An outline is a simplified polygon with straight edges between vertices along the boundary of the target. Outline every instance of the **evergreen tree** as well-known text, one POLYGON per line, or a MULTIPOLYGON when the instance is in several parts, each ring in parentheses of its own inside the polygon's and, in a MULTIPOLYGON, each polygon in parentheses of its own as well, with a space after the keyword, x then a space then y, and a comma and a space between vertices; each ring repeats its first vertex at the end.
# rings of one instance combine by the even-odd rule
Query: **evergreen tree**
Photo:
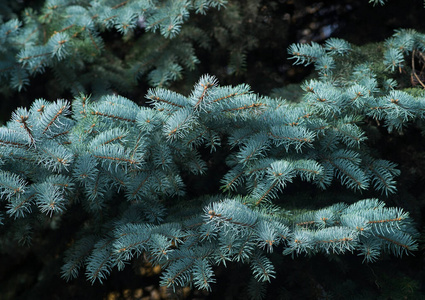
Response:
MULTIPOLYGON (((410 73, 414 85, 425 86, 419 70, 425 50, 425 35, 412 29, 398 29, 378 52, 379 64, 365 57, 363 48, 357 47, 342 39, 331 38, 322 43, 294 43, 288 49, 288 56, 296 65, 313 65, 315 74, 301 85, 302 91, 296 99, 256 95, 247 84, 220 86, 215 76, 203 75, 187 96, 165 88, 167 82, 180 76, 182 65, 190 69, 197 61, 190 44, 168 43, 157 66, 143 64, 158 55, 159 42, 177 36, 191 9, 203 14, 209 8, 220 8, 224 1, 71 1, 46 1, 39 13, 27 10, 24 26, 16 18, 3 23, 0 28, 4 76, 8 85, 19 90, 29 83, 29 77, 50 68, 67 84, 71 85, 75 95, 71 101, 60 99, 53 102, 38 98, 28 108, 20 107, 13 112, 10 121, 0 128, 0 201, 1 244, 7 246, 17 242, 31 244, 33 234, 47 224, 60 223, 71 211, 81 223, 75 228, 64 256, 62 278, 69 281, 84 273, 89 283, 103 283, 114 269, 122 271, 130 261, 141 257, 162 269, 160 284, 174 289, 189 286, 214 292, 215 268, 236 264, 247 265, 251 271, 248 292, 251 299, 261 299, 267 296, 267 284, 278 277, 280 261, 309 256, 353 254, 362 257, 364 263, 377 262, 385 253, 401 257, 417 252, 419 234, 407 210, 390 206, 376 196, 364 197, 359 194, 378 195, 383 199, 397 192, 396 178, 402 175, 396 163, 383 159, 370 144, 372 123, 382 125, 388 133, 401 132, 412 124, 423 131, 425 94, 417 89, 399 89, 396 72, 410 73), (112 68, 99 79, 100 89, 107 91, 108 82, 121 82, 120 74, 102 53, 101 31, 113 28, 127 37, 138 25, 161 33, 161 39, 154 33, 143 35, 149 45, 141 54, 142 60, 132 65, 133 77, 149 72, 150 83, 158 87, 149 90, 145 97, 150 106, 141 106, 123 96, 103 92, 89 96, 84 93, 86 77, 79 77, 79 72, 88 66, 93 69, 84 76, 93 76, 101 68, 112 68), (320 208, 289 203, 285 192, 291 185, 325 193, 337 185, 355 194, 357 201, 345 200, 342 195, 320 208)), ((243 59, 243 48, 235 56, 243 59)), ((282 95, 282 90, 274 90, 274 96, 282 95)))

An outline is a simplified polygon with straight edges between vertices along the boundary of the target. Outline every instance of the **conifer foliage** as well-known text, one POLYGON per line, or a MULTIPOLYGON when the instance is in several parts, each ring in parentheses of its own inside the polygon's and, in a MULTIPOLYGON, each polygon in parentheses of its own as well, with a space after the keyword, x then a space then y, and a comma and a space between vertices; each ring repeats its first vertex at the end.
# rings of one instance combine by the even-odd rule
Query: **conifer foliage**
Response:
POLYGON ((377 199, 365 199, 352 204, 339 203, 313 211, 287 211, 273 203, 296 177, 326 190, 335 180, 354 192, 372 188, 384 194, 396 192, 395 177, 400 174, 394 163, 374 157, 363 141, 367 138, 360 124, 363 115, 384 121, 389 129, 398 128, 407 121, 421 118, 425 99, 408 95, 400 91, 380 89, 374 77, 363 64, 343 83, 332 76, 332 60, 349 52, 352 47, 343 40, 331 39, 324 45, 292 45, 288 51, 301 63, 314 63, 320 78, 304 83, 305 96, 303 102, 293 103, 254 94, 247 85, 219 86, 215 78, 207 75, 200 78, 188 97, 162 88, 151 89, 146 97, 151 103, 151 107, 140 107, 128 99, 114 94, 95 100, 81 94, 71 102, 62 99, 52 103, 38 98, 29 109, 20 108, 14 112, 11 120, 0 131, 2 169, 0 176, 1 197, 6 204, 4 225, 15 219, 25 219, 31 224, 44 215, 48 217, 63 215, 71 205, 77 205, 92 215, 82 234, 83 238, 74 243, 67 252, 62 275, 67 280, 74 278, 84 269, 88 281, 103 282, 115 266, 120 270, 133 258, 143 254, 152 263, 164 267, 161 284, 172 287, 189 285, 208 290, 215 281, 213 266, 235 262, 250 264, 254 280, 261 282, 275 279, 276 271, 268 254, 279 248, 285 256, 355 252, 369 262, 376 261, 383 251, 401 256, 417 249, 417 235, 407 211, 387 206, 377 199), (223 194, 216 196, 205 196, 197 200, 200 206, 189 215, 182 203, 186 197, 185 173, 200 176, 208 171, 208 164, 201 152, 204 146, 212 152, 231 147, 225 162, 229 169, 221 180, 223 194), (102 218, 106 214, 112 216, 108 221, 102 218), (415 106, 408 105, 414 99, 415 106))
MULTIPOLYGON (((141 106, 117 93, 91 97, 81 92, 70 101, 62 99, 52 102, 42 99, 35 100, 30 107, 16 109, 7 123, 0 128, 0 230, 7 232, 0 238, 5 241, 13 234, 22 243, 31 245, 31 234, 41 223, 59 220, 75 209, 84 214, 84 220, 65 253, 61 276, 68 281, 82 274, 93 284, 105 282, 113 269, 123 270, 132 260, 141 257, 162 268, 161 285, 173 288, 190 286, 209 291, 214 289, 216 267, 232 264, 247 264, 251 272, 248 291, 253 300, 265 296, 265 285, 279 276, 275 264, 276 253, 290 260, 299 256, 355 254, 362 257, 365 263, 376 262, 385 252, 400 258, 418 250, 418 233, 408 212, 401 208, 388 206, 380 199, 366 197, 351 204, 338 200, 331 205, 317 209, 285 207, 284 189, 296 181, 319 191, 325 191, 332 185, 339 185, 357 194, 367 190, 384 197, 396 193, 396 177, 401 175, 396 163, 381 158, 368 145, 367 121, 383 124, 389 132, 400 131, 411 123, 424 126, 425 97, 397 89, 395 80, 375 73, 366 62, 352 64, 358 50, 345 40, 330 37, 325 43, 292 44, 287 51, 294 64, 314 65, 315 77, 302 83, 303 97, 295 101, 254 94, 247 84, 220 86, 215 76, 203 75, 187 96, 162 87, 152 88, 145 94, 149 105, 141 106), (209 158, 219 152, 223 173, 216 183, 220 190, 194 197, 190 191, 192 182, 214 172, 209 158)), ((26 10, 25 25, 14 19, 0 25, 0 63, 3 76, 18 90, 29 84, 29 77, 52 67, 60 76, 77 76, 67 67, 87 64, 102 51, 101 30, 114 29, 125 35, 139 25, 170 39, 176 35, 192 10, 204 14, 208 8, 220 8, 226 1, 80 1, 48 0, 37 18, 32 10, 26 10), (28 31, 28 23, 40 29, 35 32, 28 31)), ((388 75, 405 67, 410 55, 416 57, 425 50, 424 35, 412 30, 399 30, 385 44, 382 61, 388 75)), ((149 74, 151 80, 157 87, 178 76, 182 69, 178 57, 190 55, 188 68, 198 61, 188 47, 181 47, 179 52, 149 74)), ((147 52, 146 60, 133 64, 135 77, 149 69, 146 65, 157 53, 147 52)), ((77 84, 73 91, 85 89, 77 84)), ((412 75, 418 77, 412 64, 412 75)), ((159 41, 152 38, 155 48, 159 41)))

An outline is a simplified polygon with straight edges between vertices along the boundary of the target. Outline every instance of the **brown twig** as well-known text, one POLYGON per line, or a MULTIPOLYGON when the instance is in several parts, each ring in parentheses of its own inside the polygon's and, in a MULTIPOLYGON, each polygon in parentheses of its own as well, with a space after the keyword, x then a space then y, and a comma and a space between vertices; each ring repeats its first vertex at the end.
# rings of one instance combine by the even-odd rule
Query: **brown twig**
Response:
POLYGON ((421 84, 421 85, 425 90, 425 85, 420 79, 416 73, 415 69, 415 65, 414 60, 416 50, 413 50, 412 55, 412 73, 415 77, 417 81, 421 84))

